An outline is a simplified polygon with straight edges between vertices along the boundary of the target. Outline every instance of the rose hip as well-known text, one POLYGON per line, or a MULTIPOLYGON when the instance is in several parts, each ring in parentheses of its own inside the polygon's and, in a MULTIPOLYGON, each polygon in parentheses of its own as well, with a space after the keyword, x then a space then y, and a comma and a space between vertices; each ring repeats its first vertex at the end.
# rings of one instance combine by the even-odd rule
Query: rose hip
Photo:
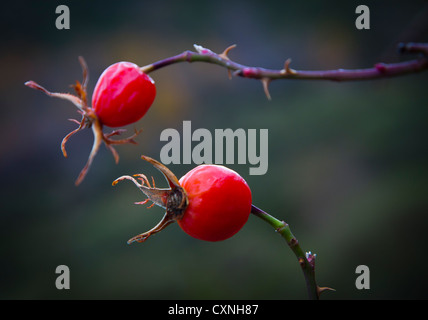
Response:
POLYGON ((144 241, 152 235, 162 230, 171 223, 177 221, 182 230, 194 238, 207 241, 220 241, 230 238, 240 230, 248 220, 252 205, 252 200, 250 188, 243 178, 236 172, 223 166, 217 165, 201 165, 190 171, 179 180, 171 171, 162 164, 151 158, 142 155, 142 158, 150 163, 163 173, 169 183, 170 189, 159 189, 151 186, 146 176, 141 174, 120 177, 114 181, 113 186, 125 179, 133 181, 142 192, 147 196, 146 200, 135 204, 144 204, 150 201, 166 209, 166 213, 158 225, 146 232, 131 238, 128 243, 144 241), (141 182, 137 181, 134 177, 138 178, 141 182))
POLYGON ((92 107, 97 115, 101 123, 110 127, 119 127, 128 125, 141 119, 146 113, 152 104, 156 94, 156 89, 155 84, 151 77, 144 73, 140 69, 136 64, 128 62, 119 62, 112 65, 105 70, 100 77, 95 87, 92 99, 92 107))
POLYGON ((87 94, 88 70, 84 60, 81 56, 79 59, 83 70, 83 79, 82 83, 78 82, 73 86, 77 94, 76 96, 68 93, 59 93, 51 92, 33 81, 26 82, 25 85, 31 88, 39 90, 50 96, 67 100, 71 102, 78 108, 78 112, 82 115, 81 121, 70 119, 75 122, 80 126, 65 136, 61 143, 61 147, 64 157, 68 157, 65 148, 65 144, 71 136, 83 129, 88 128, 92 128, 94 136, 94 141, 92 149, 87 162, 76 181, 76 185, 80 184, 86 175, 101 144, 103 142, 112 153, 117 164, 120 157, 112 145, 131 143, 135 144, 134 138, 141 132, 135 130, 135 134, 128 138, 119 140, 110 139, 113 135, 118 135, 123 131, 122 129, 116 130, 108 134, 103 134, 103 126, 116 127, 128 125, 141 119, 150 107, 154 100, 156 93, 156 88, 153 80, 136 65, 130 62, 121 62, 113 64, 104 71, 97 82, 92 99, 92 107, 88 106, 87 101, 87 94))

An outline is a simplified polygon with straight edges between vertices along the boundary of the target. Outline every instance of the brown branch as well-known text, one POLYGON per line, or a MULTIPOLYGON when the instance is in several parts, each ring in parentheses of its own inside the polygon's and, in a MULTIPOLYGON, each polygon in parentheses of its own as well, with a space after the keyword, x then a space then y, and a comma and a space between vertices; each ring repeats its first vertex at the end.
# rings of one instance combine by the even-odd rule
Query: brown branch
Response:
POLYGON ((298 70, 290 68, 290 59, 286 60, 282 69, 277 70, 258 67, 253 67, 240 64, 229 59, 228 54, 231 49, 235 48, 235 45, 228 47, 223 53, 219 54, 195 44, 194 46, 197 52, 190 51, 186 51, 178 55, 161 60, 141 68, 145 73, 149 73, 172 64, 183 62, 204 62, 218 65, 227 69, 230 74, 241 77, 261 80, 267 97, 270 98, 268 87, 269 83, 273 80, 284 79, 309 80, 351 81, 376 79, 394 77, 423 71, 428 69, 428 44, 424 43, 409 43, 405 44, 399 44, 400 53, 413 53, 420 54, 419 58, 397 63, 376 63, 372 68, 356 69, 343 69, 312 71, 298 70))

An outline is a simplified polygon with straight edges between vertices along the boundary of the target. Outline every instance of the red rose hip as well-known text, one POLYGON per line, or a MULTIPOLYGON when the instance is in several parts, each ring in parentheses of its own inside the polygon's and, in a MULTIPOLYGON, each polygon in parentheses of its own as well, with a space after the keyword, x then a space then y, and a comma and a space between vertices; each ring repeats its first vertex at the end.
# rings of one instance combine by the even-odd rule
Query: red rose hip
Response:
POLYGON ((207 241, 220 241, 230 238, 240 230, 247 221, 252 209, 252 200, 251 191, 245 180, 236 172, 223 166, 217 165, 201 165, 191 170, 179 180, 170 170, 161 163, 147 156, 141 156, 163 173, 169 184, 170 188, 155 188, 153 180, 153 188, 145 175, 139 174, 131 176, 126 175, 114 180, 113 185, 125 179, 133 181, 142 192, 146 195, 148 199, 135 204, 144 204, 150 201, 157 205, 166 209, 163 219, 153 228, 128 240, 128 243, 146 241, 150 236, 159 232, 173 222, 177 222, 183 231, 195 238, 207 241), (141 181, 140 184, 134 177, 141 181))
POLYGON ((111 127, 119 127, 128 125, 141 119, 147 112, 154 100, 156 93, 156 89, 155 84, 151 77, 144 73, 136 64, 129 62, 118 62, 108 67, 101 75, 95 87, 92 99, 92 107, 102 124, 111 127))
POLYGON ((42 91, 49 96, 64 99, 74 103, 82 117, 81 121, 70 119, 80 126, 68 134, 62 139, 61 148, 63 155, 67 157, 65 146, 70 137, 85 128, 91 128, 94 135, 94 143, 87 162, 76 180, 76 185, 80 184, 84 179, 101 144, 104 143, 112 153, 116 162, 120 161, 119 156, 113 145, 136 143, 134 139, 142 130, 138 130, 130 137, 123 139, 111 139, 111 137, 121 134, 125 130, 119 129, 107 134, 103 133, 103 126, 116 127, 128 125, 141 119, 153 103, 156 93, 154 81, 135 64, 128 62, 121 62, 113 64, 104 71, 97 82, 92 98, 92 107, 88 105, 87 99, 88 69, 83 57, 79 57, 83 73, 83 82, 76 81, 74 88, 77 95, 66 93, 51 92, 33 81, 28 81, 24 84, 31 88, 42 91))
POLYGON ((177 220, 180 227, 188 234, 197 239, 209 241, 220 241, 229 238, 238 232, 244 225, 247 221, 251 210, 252 201, 250 188, 246 182, 239 174, 232 170, 223 166, 217 165, 200 165, 189 172, 179 180, 180 184, 186 192, 188 197, 189 203, 181 219, 177 220))

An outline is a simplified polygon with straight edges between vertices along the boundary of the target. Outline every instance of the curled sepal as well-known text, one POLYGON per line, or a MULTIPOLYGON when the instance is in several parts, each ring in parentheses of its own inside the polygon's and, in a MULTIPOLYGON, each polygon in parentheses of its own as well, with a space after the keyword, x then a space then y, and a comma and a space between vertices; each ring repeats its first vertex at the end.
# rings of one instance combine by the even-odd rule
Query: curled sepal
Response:
POLYGON ((143 242, 149 238, 152 235, 162 230, 170 224, 180 219, 181 219, 188 204, 188 198, 185 190, 181 187, 177 178, 166 166, 152 158, 143 155, 141 158, 151 164, 163 174, 169 184, 169 188, 156 188, 152 177, 152 186, 145 174, 134 174, 133 176, 125 175, 120 177, 113 181, 112 185, 114 186, 119 182, 125 180, 130 180, 146 195, 147 199, 139 202, 135 202, 135 204, 145 204, 149 201, 154 202, 149 208, 155 204, 167 210, 162 220, 153 228, 128 240, 128 244, 135 242, 143 242))
POLYGON ((27 86, 33 89, 39 90, 40 91, 51 97, 54 97, 70 101, 71 102, 80 110, 84 113, 84 110, 83 101, 78 97, 68 93, 61 93, 51 92, 46 89, 37 83, 31 80, 24 83, 27 86))
POLYGON ((170 189, 162 189, 151 187, 146 176, 142 174, 136 174, 132 176, 125 175, 120 177, 113 181, 112 185, 115 186, 119 182, 125 180, 130 180, 147 196, 146 200, 139 202, 134 203, 136 204, 145 204, 149 201, 151 201, 155 204, 165 209, 167 208, 167 200, 172 190, 170 189), (140 183, 133 177, 137 177, 142 182, 140 183))
POLYGON ((164 175, 168 182, 171 188, 181 188, 179 181, 175 175, 164 165, 156 160, 147 156, 142 155, 141 158, 146 161, 150 163, 156 168, 164 175))
POLYGON ((148 231, 141 234, 135 236, 128 240, 127 243, 130 244, 134 242, 143 242, 149 238, 152 235, 159 232, 165 228, 167 226, 172 223, 176 221, 172 215, 171 213, 166 212, 163 218, 155 227, 148 231))

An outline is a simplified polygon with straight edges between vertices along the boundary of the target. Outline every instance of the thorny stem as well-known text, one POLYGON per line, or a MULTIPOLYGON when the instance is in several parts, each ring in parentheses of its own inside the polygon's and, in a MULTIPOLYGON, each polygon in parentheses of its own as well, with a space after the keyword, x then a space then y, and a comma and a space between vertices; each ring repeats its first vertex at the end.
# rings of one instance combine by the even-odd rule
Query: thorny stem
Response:
MULTIPOLYGON (((356 69, 345 69, 310 71, 296 70, 290 68, 291 59, 286 60, 282 69, 276 70, 248 66, 237 63, 229 59, 228 54, 230 50, 236 47, 235 45, 230 46, 220 54, 215 53, 208 49, 198 45, 194 45, 197 52, 185 51, 182 53, 150 64, 141 68, 143 72, 148 73, 176 63, 185 62, 204 62, 218 65, 227 69, 229 74, 230 79, 232 75, 248 78, 256 79, 261 81, 266 95, 269 100, 271 99, 268 88, 271 81, 279 79, 322 80, 338 81, 338 82, 376 79, 394 77, 422 71, 428 69, 428 44, 424 43, 408 43, 399 45, 400 53, 416 53, 421 55, 416 59, 397 63, 376 63, 372 68, 356 69)), ((316 255, 310 252, 304 253, 300 246, 298 241, 293 234, 288 224, 275 218, 252 204, 252 213, 268 223, 284 238, 289 246, 296 256, 303 272, 305 278, 309 299, 319 299, 320 293, 327 290, 335 290, 327 287, 319 287, 316 282, 315 277, 315 261, 316 255)))
POLYGON ((316 255, 309 252, 305 253, 301 248, 297 239, 293 234, 288 224, 275 218, 254 205, 252 205, 251 213, 268 223, 285 239, 290 248, 296 256, 305 277, 307 290, 309 299, 318 300, 322 292, 328 290, 335 290, 327 287, 319 287, 316 282, 315 275, 315 261, 316 255))
POLYGON ((268 89, 268 85, 272 80, 283 79, 317 80, 346 81, 367 80, 392 77, 419 72, 428 69, 428 44, 422 43, 409 43, 405 44, 399 44, 400 53, 418 53, 422 55, 416 59, 397 63, 376 63, 372 68, 356 69, 344 69, 313 71, 296 70, 290 68, 291 59, 286 60, 282 69, 276 70, 257 67, 246 66, 235 62, 228 58, 228 52, 236 46, 234 45, 229 47, 220 54, 215 53, 210 50, 198 45, 194 45, 197 52, 189 51, 185 51, 181 54, 164 59, 143 67, 141 69, 144 73, 149 73, 172 64, 183 62, 204 62, 218 65, 227 69, 230 77, 231 73, 236 76, 261 80, 266 95, 270 100, 270 95, 268 89))

